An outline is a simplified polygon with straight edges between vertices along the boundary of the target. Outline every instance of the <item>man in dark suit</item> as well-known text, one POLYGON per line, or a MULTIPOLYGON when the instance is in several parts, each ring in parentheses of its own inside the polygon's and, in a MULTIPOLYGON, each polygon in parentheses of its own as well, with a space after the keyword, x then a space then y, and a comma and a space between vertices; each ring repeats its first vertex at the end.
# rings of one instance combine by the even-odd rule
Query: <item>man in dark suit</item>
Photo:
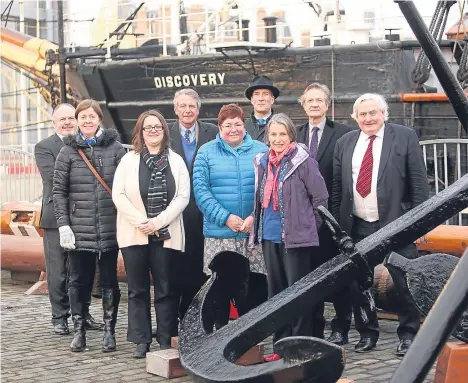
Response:
POLYGON ((179 308, 179 318, 182 320, 193 298, 207 279, 203 271, 204 239, 203 232, 203 216, 196 204, 194 196, 192 180, 193 172, 193 164, 199 148, 216 137, 218 130, 216 125, 198 120, 201 104, 199 96, 193 89, 185 88, 176 92, 174 99, 174 110, 179 119, 170 126, 171 144, 172 149, 184 159, 189 171, 192 186, 189 204, 183 213, 185 236, 185 253, 176 252, 176 278, 179 288, 180 303, 179 308))
MULTIPOLYGON (((72 105, 64 103, 56 107, 53 114, 53 121, 56 133, 38 143, 35 147, 35 159, 41 175, 43 187, 41 215, 39 226, 44 231, 43 240, 45 257, 49 298, 52 311, 52 321, 55 333, 61 335, 69 334, 68 321, 70 306, 67 292, 68 258, 68 253, 61 248, 57 223, 54 213, 52 191, 55 160, 64 144, 62 140, 64 136, 75 133, 77 126, 77 122, 75 118, 75 109, 72 105)), ((86 319, 86 329, 100 329, 104 326, 96 322, 88 312, 86 319)), ((88 308, 90 303, 89 297, 88 308)))
POLYGON ((280 93, 279 89, 275 87, 272 80, 268 76, 262 75, 258 75, 253 80, 251 84, 245 91, 245 95, 250 101, 254 109, 251 115, 246 119, 245 124, 246 130, 253 139, 258 141, 265 142, 265 128, 270 119, 273 114, 272 106, 280 93))
MULTIPOLYGON (((333 155, 336 141, 345 134, 353 129, 349 126, 333 121, 326 117, 327 112, 330 104, 330 91, 327 86, 319 83, 311 83, 304 91, 299 100, 309 119, 306 123, 297 127, 297 141, 308 146, 310 151, 310 155, 317 160, 322 177, 324 178, 329 196, 328 207, 330 209, 331 203, 333 172, 333 155)), ((315 258, 320 257, 320 262, 324 262, 334 257, 337 251, 330 232, 324 225, 319 230, 320 247, 312 254, 314 264, 317 262, 315 258)), ((322 303, 314 314, 314 337, 324 338, 324 333, 325 322, 323 317, 324 311, 324 307, 322 303)))
MULTIPOLYGON (((364 94, 355 101, 352 117, 358 122, 360 130, 348 133, 337 142, 334 155, 334 171, 332 205, 332 212, 345 232, 349 233, 356 243, 372 234, 423 202, 427 199, 429 193, 427 175, 422 153, 415 131, 404 126, 388 123, 388 107, 384 98, 376 94, 364 94)), ((401 298, 401 308, 399 313, 399 324, 397 332, 400 340, 397 350, 397 356, 403 356, 410 346, 420 326, 420 314, 413 304, 404 279, 396 278, 394 282, 401 298)), ((350 287, 347 295, 344 291, 342 295, 345 302, 351 301, 355 317, 356 328, 362 337, 354 349, 358 352, 365 352, 374 348, 379 336, 378 322, 376 312, 367 310, 367 320, 362 315, 362 308, 356 298, 362 289, 356 281, 350 287)), ((416 246, 412 242, 397 252, 408 258, 417 258, 416 246)))

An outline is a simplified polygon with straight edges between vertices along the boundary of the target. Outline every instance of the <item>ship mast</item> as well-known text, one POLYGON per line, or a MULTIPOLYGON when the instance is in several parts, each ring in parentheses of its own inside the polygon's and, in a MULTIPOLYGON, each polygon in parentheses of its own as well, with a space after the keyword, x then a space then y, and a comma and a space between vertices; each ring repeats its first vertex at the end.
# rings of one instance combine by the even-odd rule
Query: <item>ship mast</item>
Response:
POLYGON ((62 104, 67 102, 66 91, 66 82, 65 61, 64 36, 63 13, 63 4, 62 0, 57 0, 58 22, 58 56, 59 54, 58 61, 59 65, 60 87, 60 96, 62 104))

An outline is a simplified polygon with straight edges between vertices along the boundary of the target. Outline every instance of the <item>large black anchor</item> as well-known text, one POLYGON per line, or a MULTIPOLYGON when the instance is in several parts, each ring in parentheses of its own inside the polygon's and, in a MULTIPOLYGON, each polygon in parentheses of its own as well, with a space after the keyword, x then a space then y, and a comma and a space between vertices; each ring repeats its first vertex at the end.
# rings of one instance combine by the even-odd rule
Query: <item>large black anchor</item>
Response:
MULTIPOLYGON (((285 338, 275 345, 275 349, 282 357, 280 361, 251 366, 236 366, 235 361, 252 347, 265 339, 276 330, 293 321, 300 310, 317 304, 332 292, 347 286, 353 280, 362 279, 370 269, 382 262, 387 254, 413 242, 463 209, 468 206, 468 174, 440 193, 367 238, 355 245, 341 230, 338 225, 328 214, 324 214, 325 219, 335 232, 342 251, 339 255, 321 266, 281 293, 217 331, 213 333, 213 303, 216 295, 217 277, 216 270, 194 299, 183 321, 180 333, 179 346, 182 365, 195 382, 312 382, 329 383, 337 381, 344 368, 344 354, 341 348, 316 338, 300 337, 285 338)), ((433 287, 431 283, 424 287, 429 290, 433 287)), ((231 271, 235 272, 235 260, 231 271)))

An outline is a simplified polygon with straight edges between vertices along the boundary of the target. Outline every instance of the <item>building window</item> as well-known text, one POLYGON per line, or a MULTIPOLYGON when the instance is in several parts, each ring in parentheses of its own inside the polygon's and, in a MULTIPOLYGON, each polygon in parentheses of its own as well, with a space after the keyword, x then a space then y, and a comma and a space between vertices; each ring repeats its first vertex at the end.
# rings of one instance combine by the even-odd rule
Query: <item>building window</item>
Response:
POLYGON ((365 24, 369 24, 374 25, 375 23, 375 12, 373 11, 365 11, 364 14, 364 22, 365 24))
POLYGON ((237 25, 235 22, 226 22, 222 27, 224 36, 227 37, 232 37, 236 36, 237 30, 238 30, 237 25))

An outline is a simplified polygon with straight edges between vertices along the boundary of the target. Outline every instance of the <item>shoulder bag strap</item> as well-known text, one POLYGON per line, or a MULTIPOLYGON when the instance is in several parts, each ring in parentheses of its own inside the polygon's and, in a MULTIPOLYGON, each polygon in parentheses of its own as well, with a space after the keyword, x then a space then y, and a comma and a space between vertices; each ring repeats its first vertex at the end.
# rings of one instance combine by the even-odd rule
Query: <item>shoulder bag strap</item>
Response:
POLYGON ((82 150, 83 149, 77 149, 78 152, 88 167, 101 184, 108 192, 111 196, 112 194, 112 192, 110 188, 105 182, 102 178, 98 173, 94 167, 86 156, 82 150))

